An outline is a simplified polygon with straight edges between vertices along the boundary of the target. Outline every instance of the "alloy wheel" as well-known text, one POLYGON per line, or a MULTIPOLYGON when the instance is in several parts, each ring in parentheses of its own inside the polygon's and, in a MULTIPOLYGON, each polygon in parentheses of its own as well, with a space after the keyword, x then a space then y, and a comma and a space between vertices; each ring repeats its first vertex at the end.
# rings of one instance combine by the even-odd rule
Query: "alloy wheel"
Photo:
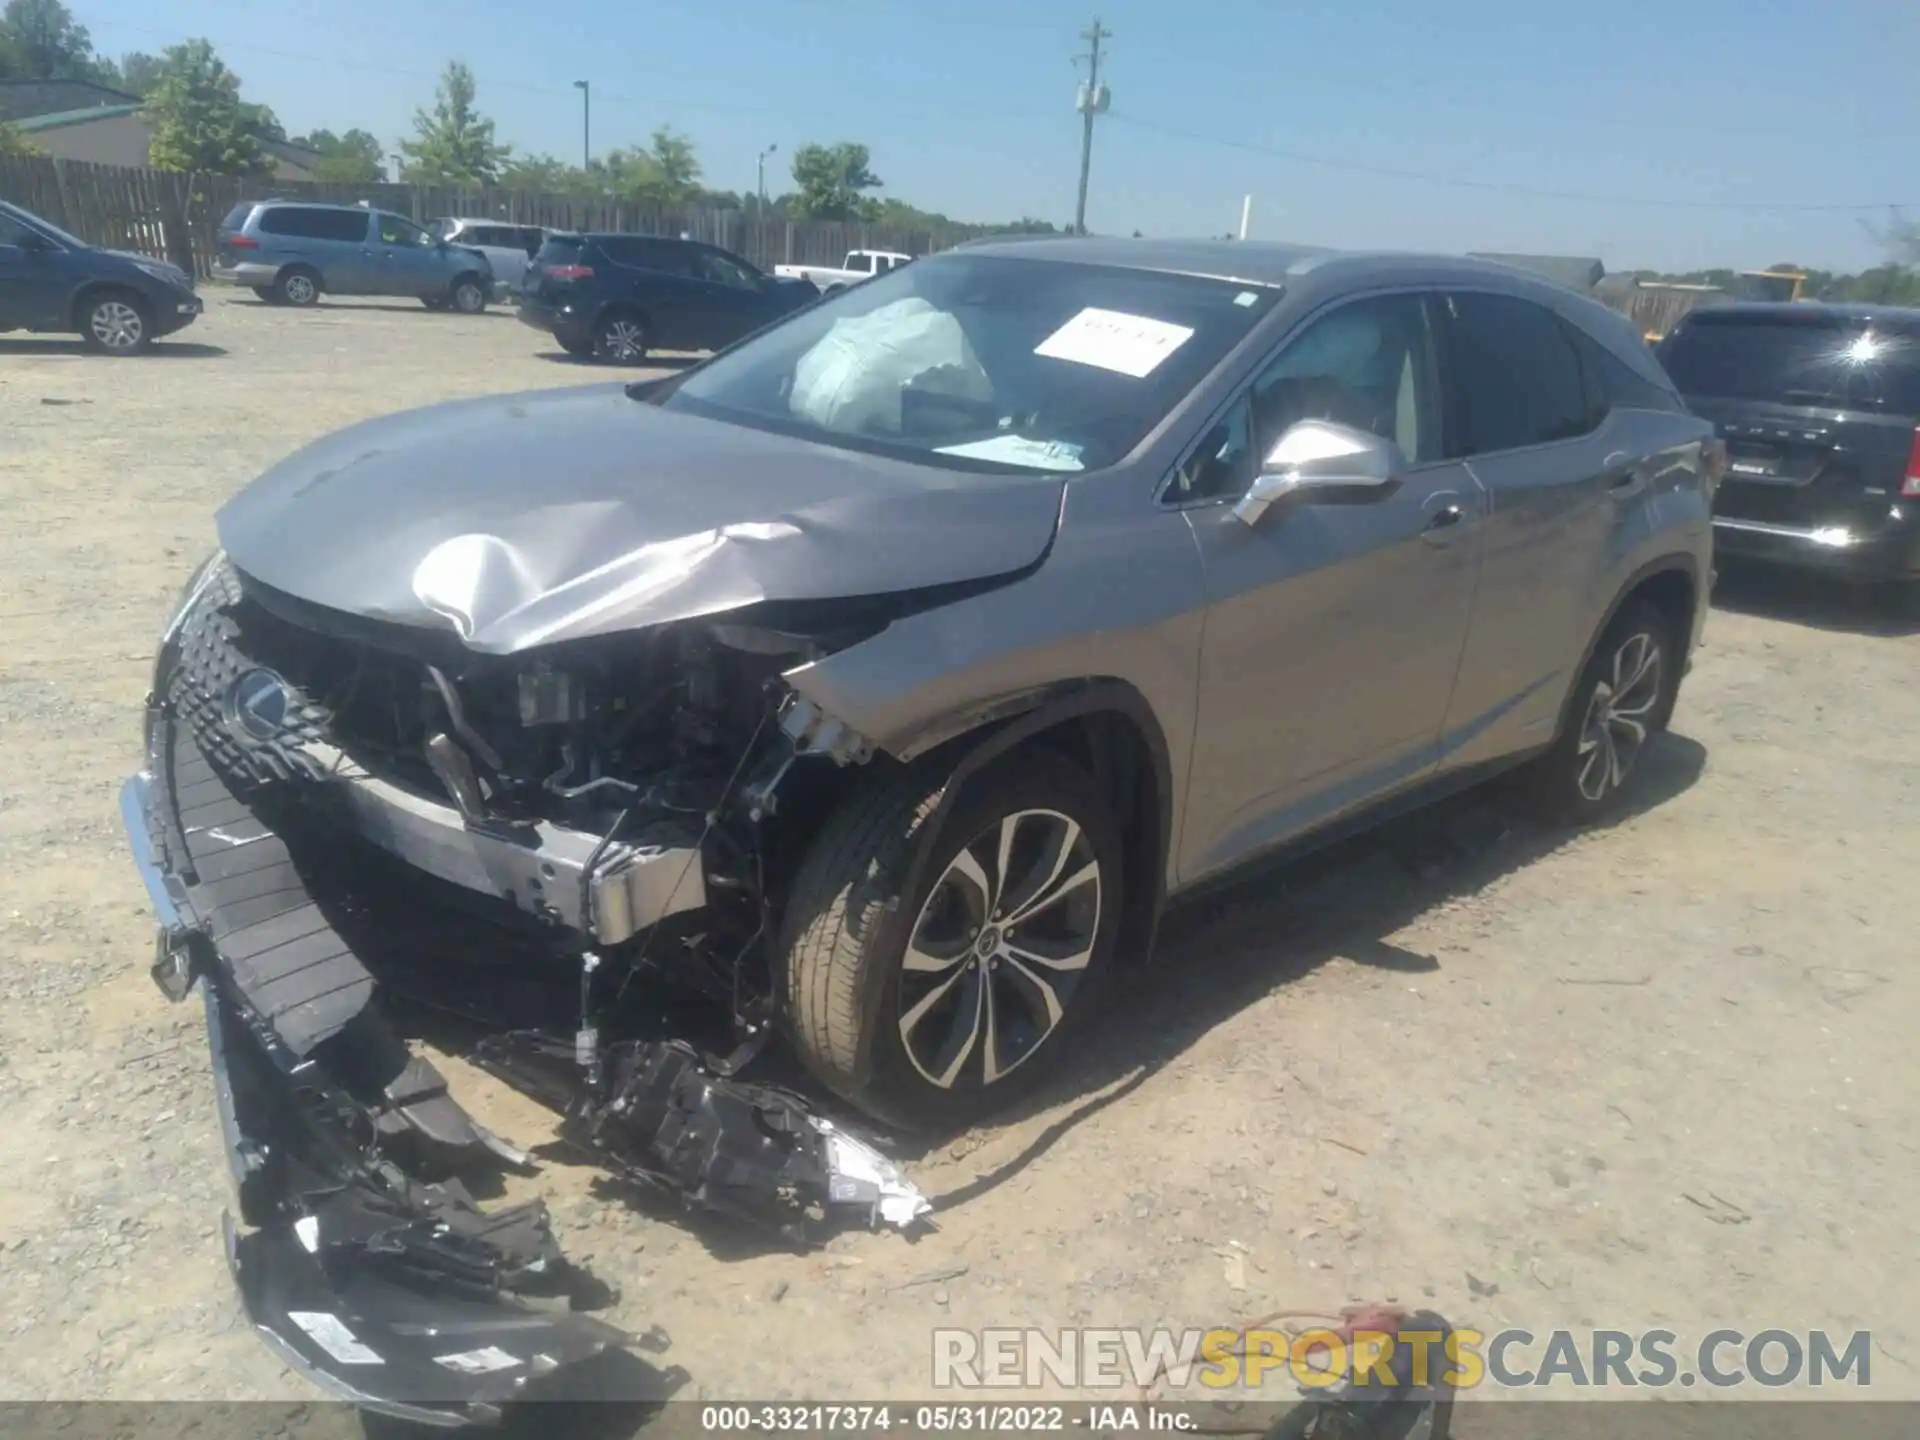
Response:
POLYGON ((898 1026, 906 1056, 923 1078, 941 1089, 990 1087, 1029 1059, 1058 1028, 1092 958, 1099 930, 1102 887, 1101 865, 1089 838, 1074 819, 1051 809, 1012 812, 976 835, 953 856, 921 907, 901 962, 898 1026))
POLYGON ((283 294, 288 301, 296 305, 305 305, 311 303, 316 294, 314 283, 307 275, 297 274, 286 278, 282 285, 283 294))
POLYGON ((454 309, 464 314, 478 314, 484 307, 485 297, 479 286, 471 282, 464 282, 455 288, 453 296, 454 309))
POLYGON ((608 359, 623 363, 635 361, 644 356, 646 348, 646 336, 644 328, 637 322, 624 319, 615 319, 607 324, 603 332, 603 349, 608 359))
POLYGON ((1646 631, 1635 631, 1615 651, 1590 700, 1576 752, 1578 789, 1585 800, 1598 802, 1625 782, 1651 731, 1661 696, 1663 655, 1658 639, 1646 631))
POLYGON ((121 300, 107 300, 93 307, 89 321, 90 333, 103 349, 116 352, 128 352, 138 348, 145 336, 145 322, 137 309, 121 300))

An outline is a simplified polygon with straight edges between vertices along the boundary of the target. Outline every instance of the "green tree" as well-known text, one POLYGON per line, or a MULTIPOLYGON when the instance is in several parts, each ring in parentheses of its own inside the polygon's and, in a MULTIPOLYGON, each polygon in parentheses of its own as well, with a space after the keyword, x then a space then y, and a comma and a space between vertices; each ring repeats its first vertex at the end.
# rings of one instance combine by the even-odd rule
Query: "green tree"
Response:
POLYGON ((699 183, 701 168, 690 139, 664 126, 654 131, 649 146, 616 148, 593 162, 589 174, 597 192, 611 199, 633 204, 678 207, 700 203, 705 195, 699 183))
POLYGON ((164 62, 159 56, 137 51, 124 54, 118 62, 103 58, 97 62, 102 76, 101 83, 143 98, 150 94, 164 72, 164 62))
POLYGON ((701 196, 700 178, 702 170, 690 138, 663 125, 652 133, 648 150, 656 176, 656 184, 659 203, 675 206, 695 203, 701 196))
POLYGON ((600 178, 549 154, 534 154, 509 158, 500 166, 496 183, 502 187, 544 194, 585 196, 600 194, 602 187, 600 178))
POLYGON ((20 131, 17 126, 5 121, 0 121, 0 158, 22 157, 37 155, 43 153, 24 132, 20 131))
POLYGON ((148 158, 156 168, 255 177, 270 173, 273 166, 260 145, 260 108, 241 101, 239 79, 220 59, 207 39, 194 39, 164 51, 162 75, 147 98, 146 113, 152 127, 148 158))
POLYGON ((476 85, 470 68, 460 61, 450 61, 437 87, 434 111, 415 110, 415 138, 401 142, 401 150, 407 159, 402 178, 419 183, 464 184, 489 184, 495 182, 502 164, 510 155, 510 147, 495 143, 495 122, 481 117, 475 107, 476 85))
POLYGON ((305 136, 295 137, 292 142, 317 151, 320 157, 313 168, 317 179, 333 183, 366 184, 384 183, 386 176, 381 142, 369 132, 355 128, 337 136, 329 130, 318 129, 305 136))
POLYGON ((64 79, 99 80, 100 64, 95 57, 89 32, 76 22, 70 10, 59 0, 9 0, 0 16, 0 76, 7 78, 49 80, 64 79))
POLYGON ((843 141, 830 147, 814 143, 800 146, 792 155, 791 172, 799 193, 794 198, 795 212, 803 218, 830 220, 867 219, 877 212, 879 203, 866 195, 869 190, 881 188, 884 182, 869 169, 870 153, 867 145, 843 141))

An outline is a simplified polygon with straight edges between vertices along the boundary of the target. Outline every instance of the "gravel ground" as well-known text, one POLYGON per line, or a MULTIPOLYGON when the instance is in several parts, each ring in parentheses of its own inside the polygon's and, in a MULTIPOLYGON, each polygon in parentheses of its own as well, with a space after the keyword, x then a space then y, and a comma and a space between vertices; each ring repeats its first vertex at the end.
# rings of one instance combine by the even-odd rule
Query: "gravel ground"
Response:
MULTIPOLYGON (((567 1247, 620 1289, 616 1322, 666 1331, 689 1396, 863 1398, 930 1393, 932 1326, 1219 1325, 1282 1306, 1327 1310, 1355 1298, 1397 1297, 1475 1325, 1874 1330, 1876 1393, 1920 1393, 1920 1320, 1905 1254, 1916 1179, 1916 982, 1907 967, 1920 910, 1917 637, 1824 587, 1736 577, 1649 772, 1644 806, 1609 829, 1546 836, 1478 796, 1176 914, 1157 966, 1108 1039, 1021 1114, 916 1159, 914 1177, 947 1205, 930 1236, 850 1235, 811 1255, 627 1205, 581 1168, 543 1174, 567 1247)), ((152 920, 119 831, 114 790, 137 759, 137 711, 162 610, 211 540, 213 509, 268 461, 346 422, 446 397, 603 381, 506 316, 441 317, 404 304, 332 304, 301 314, 216 295, 202 324, 141 362, 98 361, 59 341, 0 341, 0 1115, 0 1399, 308 1399, 311 1393, 244 1330, 222 1262, 217 1217, 226 1200, 197 1005, 169 1007, 145 978, 152 920)), ((488 1122, 525 1146, 551 1130, 537 1108, 462 1070, 488 1122)))

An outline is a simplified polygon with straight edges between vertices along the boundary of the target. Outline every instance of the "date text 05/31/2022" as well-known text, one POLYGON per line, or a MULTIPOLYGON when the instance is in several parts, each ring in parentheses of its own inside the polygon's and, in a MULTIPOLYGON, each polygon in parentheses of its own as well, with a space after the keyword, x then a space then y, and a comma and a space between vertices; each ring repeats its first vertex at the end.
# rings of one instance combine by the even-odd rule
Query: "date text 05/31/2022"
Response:
POLYGON ((1186 1431, 1198 1423, 1176 1406, 1140 1404, 999 1404, 977 1403, 898 1406, 885 1404, 709 1405, 701 1409, 701 1430, 712 1433, 844 1432, 849 1433, 1025 1433, 1139 1430, 1186 1431))

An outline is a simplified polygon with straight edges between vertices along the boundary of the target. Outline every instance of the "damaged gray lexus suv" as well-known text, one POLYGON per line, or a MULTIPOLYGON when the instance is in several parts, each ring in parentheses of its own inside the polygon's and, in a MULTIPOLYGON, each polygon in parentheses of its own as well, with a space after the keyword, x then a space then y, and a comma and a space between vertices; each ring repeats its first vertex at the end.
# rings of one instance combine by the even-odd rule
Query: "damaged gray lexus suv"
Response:
POLYGON ((536 1309, 516 1349, 484 1313, 565 1271, 539 1208, 486 1214, 446 1175, 475 1160, 527 1161, 462 1110, 407 1036, 428 1034, 553 1106, 569 1141, 692 1202, 788 1226, 838 1212, 912 1225, 927 1204, 835 1104, 900 1127, 961 1124, 1030 1087, 1151 943, 1168 897, 1250 862, 1522 764, 1532 793, 1576 822, 1612 806, 1668 717, 1705 615, 1718 447, 1623 318, 1547 282, 1489 263, 1247 244, 1072 240, 970 245, 875 278, 667 379, 462 401, 355 426, 282 461, 220 511, 219 543, 167 623, 147 714, 147 759, 122 796, 134 848, 162 922, 155 978, 176 999, 200 982, 243 1221, 230 1246, 253 1323, 326 1384, 373 1404, 485 1409, 545 1369, 619 1339, 589 1317, 536 1309), (740 1073, 772 1037, 833 1097, 819 1102, 740 1073), (424 1286, 448 1357, 418 1338, 424 1286))

